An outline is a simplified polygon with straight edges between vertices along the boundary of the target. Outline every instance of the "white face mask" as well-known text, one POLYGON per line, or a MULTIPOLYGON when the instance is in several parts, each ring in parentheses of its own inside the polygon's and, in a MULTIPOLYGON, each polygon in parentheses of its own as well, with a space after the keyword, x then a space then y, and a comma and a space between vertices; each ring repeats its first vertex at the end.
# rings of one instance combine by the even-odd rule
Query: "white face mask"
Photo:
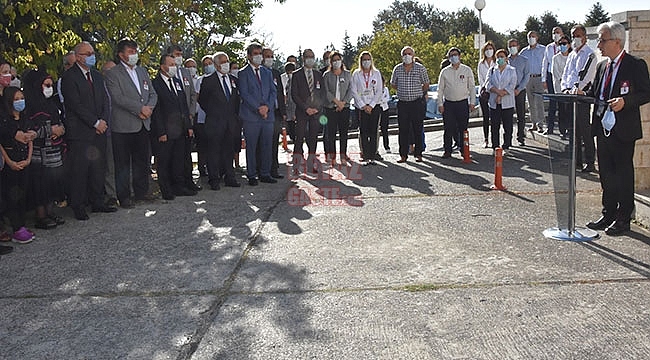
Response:
POLYGON ((315 65, 315 58, 305 58, 304 62, 306 67, 311 68, 315 65))
POLYGON ((537 43, 537 38, 535 37, 529 37, 528 40, 528 44, 532 46, 535 46, 537 43))
POLYGON ((403 58, 403 63, 407 65, 412 63, 413 61, 413 56, 411 55, 403 55, 402 60, 403 58))
POLYGON ((330 61, 329 59, 325 59, 324 61, 324 65, 325 67, 329 67, 330 65, 330 61))
POLYGON ((494 50, 492 49, 486 49, 484 55, 485 53, 485 57, 490 58, 494 55, 494 50))
POLYGON ((45 87, 43 90, 43 95, 46 97, 44 98, 49 98, 53 95, 54 91, 53 87, 51 86, 49 87, 45 87))
POLYGON ((341 68, 342 64, 342 61, 340 60, 336 60, 332 62, 332 67, 333 69, 337 69, 337 70, 341 68))
POLYGON ((583 41, 582 38, 576 37, 578 38, 573 38, 572 42, 572 46, 574 49, 578 49, 579 47, 583 45, 583 41))
POLYGON ((367 70, 371 68, 372 62, 371 60, 363 60, 362 63, 362 67, 367 70))
POLYGON ((258 55, 253 55, 251 59, 253 65, 257 66, 261 65, 263 60, 263 56, 260 54, 256 54, 258 55))
POLYGON ((514 46, 509 48, 509 51, 511 55, 516 55, 518 52, 518 47, 517 47, 514 46))
POLYGON ((177 56, 179 57, 174 57, 174 61, 177 67, 180 67, 182 65, 183 61, 183 60, 182 56, 177 56))
POLYGON ((197 73, 197 69, 194 67, 191 67, 187 68, 189 72, 192 77, 195 77, 197 73))
MULTIPOLYGON (((219 65, 219 72, 223 74, 228 74, 230 70, 230 64, 227 62, 226 62, 219 65)), ((236 74, 236 71, 235 72, 236 74)))
POLYGON ((127 61, 128 65, 133 66, 135 66, 137 63, 139 59, 137 52, 136 54, 132 54, 128 55, 128 59, 127 61))
POLYGON ((177 72, 177 67, 175 66, 170 66, 167 71, 169 76, 170 77, 172 78, 176 76, 177 72))
POLYGON ((239 70, 237 69, 235 69, 231 71, 230 74, 235 77, 237 78, 238 76, 238 72, 239 70))
POLYGON ((263 61, 263 65, 268 68, 271 68, 273 66, 274 60, 273 58, 265 58, 263 61))
POLYGON ((562 35, 558 33, 554 33, 553 36, 553 38, 554 42, 558 42, 560 39, 562 35))

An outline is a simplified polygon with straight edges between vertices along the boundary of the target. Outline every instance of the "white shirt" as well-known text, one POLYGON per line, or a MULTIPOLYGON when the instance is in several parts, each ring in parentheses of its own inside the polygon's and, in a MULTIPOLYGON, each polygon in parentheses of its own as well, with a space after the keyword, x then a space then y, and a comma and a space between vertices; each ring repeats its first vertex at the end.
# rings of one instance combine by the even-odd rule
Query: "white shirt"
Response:
POLYGON ((389 109, 388 102, 390 99, 390 93, 388 87, 384 87, 382 93, 382 98, 381 103, 382 111, 385 111, 389 109))
POLYGON ((136 71, 137 65, 132 68, 127 64, 123 62, 122 63, 137 89, 140 94, 141 94, 141 90, 139 82, 139 79, 136 71))
POLYGON ((476 93, 475 88, 474 75, 470 67, 463 64, 459 64, 458 68, 454 68, 451 64, 442 70, 439 77, 438 94, 438 106, 442 106, 445 100, 450 101, 458 101, 471 99, 471 104, 476 104, 476 93))
POLYGON ((561 51, 559 47, 554 41, 546 46, 543 61, 543 69, 546 71, 542 71, 542 82, 546 82, 547 73, 552 73, 552 68, 551 70, 552 62, 552 58, 561 51))
POLYGON ((624 49, 614 59, 607 62, 606 69, 602 82, 600 94, 600 100, 604 100, 604 96, 606 92, 611 96, 611 92, 614 86, 615 81, 618 70, 620 66, 620 60, 621 56, 624 56, 624 49), (614 66, 609 85, 609 89, 604 89, 607 77, 609 77, 608 73, 611 62, 613 62, 614 66))
POLYGON ((485 60, 479 63, 477 68, 478 74, 478 84, 479 86, 483 86, 486 82, 488 73, 490 68, 495 65, 495 61, 488 62, 485 60))
POLYGON ((551 66, 551 71, 553 79, 553 83, 554 89, 556 93, 560 93, 562 88, 561 87, 562 77, 567 61, 569 54, 564 55, 560 52, 553 56, 551 66))
POLYGON ((577 52, 575 49, 569 54, 564 72, 562 77, 561 88, 563 90, 573 88, 575 83, 579 82, 579 89, 583 89, 588 83, 593 82, 596 72, 597 59, 593 59, 589 68, 583 80, 579 81, 579 73, 584 67, 588 61, 589 56, 594 52, 589 46, 585 44, 577 52))
POLYGON ((382 80, 380 72, 373 68, 369 74, 365 74, 361 69, 356 69, 352 76, 352 92, 356 108, 360 110, 363 106, 368 105, 373 108, 382 102, 382 80))
POLYGON ((176 83, 170 78, 164 74, 161 73, 161 77, 166 85, 167 85, 168 89, 175 94, 178 95, 178 91, 175 87, 176 83), (171 79, 171 83, 170 85, 170 81, 171 79))

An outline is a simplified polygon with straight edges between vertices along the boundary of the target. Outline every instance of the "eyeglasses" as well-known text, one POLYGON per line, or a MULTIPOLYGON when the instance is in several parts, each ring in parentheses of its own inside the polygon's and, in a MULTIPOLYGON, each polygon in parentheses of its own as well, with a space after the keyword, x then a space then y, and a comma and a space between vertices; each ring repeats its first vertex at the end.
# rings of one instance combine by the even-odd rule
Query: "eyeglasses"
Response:
POLYGON ((78 55, 85 56, 89 56, 94 55, 94 52, 90 52, 92 53, 77 53, 78 55))
POLYGON ((611 39, 613 38, 608 39, 598 38, 597 41, 597 43, 602 43, 613 40, 617 40, 615 39, 611 39))
POLYGON ((561 42, 558 44, 563 45, 567 45, 570 43, 566 42, 561 42))

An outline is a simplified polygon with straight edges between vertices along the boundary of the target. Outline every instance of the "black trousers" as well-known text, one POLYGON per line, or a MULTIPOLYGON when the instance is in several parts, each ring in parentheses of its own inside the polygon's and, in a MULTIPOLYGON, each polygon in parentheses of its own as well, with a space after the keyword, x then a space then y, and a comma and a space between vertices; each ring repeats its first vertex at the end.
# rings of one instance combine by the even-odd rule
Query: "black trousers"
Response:
POLYGON ((2 178, 2 194, 3 202, 6 207, 6 214, 14 232, 26 225, 25 224, 25 214, 27 209, 28 173, 28 169, 24 169, 20 171, 15 171, 5 164, 5 168, 3 169, 1 174, 2 178))
MULTIPOLYGON (((479 97, 479 101, 482 113, 483 119, 482 125, 483 129, 484 140, 488 142, 491 123, 490 119, 491 117, 491 110, 488 103, 489 103, 489 99, 484 100, 480 98, 479 97)), ((512 129, 511 132, 512 134, 512 129)))
POLYGON ((335 109, 325 108, 325 114, 328 120, 327 126, 326 128, 328 132, 327 140, 327 151, 328 159, 334 160, 336 155, 336 135, 338 130, 340 140, 339 141, 339 154, 340 158, 344 159, 347 153, 347 145, 349 125, 349 111, 346 106, 343 110, 338 112, 335 109))
POLYGON ((134 193, 136 199, 140 199, 147 195, 149 188, 150 164, 150 143, 149 132, 143 127, 138 133, 119 133, 113 132, 111 136, 112 137, 116 179, 116 191, 119 202, 127 202, 130 197, 130 186, 132 185, 134 193))
POLYGON ((186 135, 182 137, 184 141, 184 157, 183 166, 184 182, 185 186, 190 188, 195 185, 192 174, 193 168, 193 164, 191 155, 192 151, 192 143, 195 139, 186 135))
POLYGON ((602 214, 606 217, 629 223, 634 207, 634 168, 633 159, 635 147, 635 142, 622 142, 614 135, 607 137, 602 134, 597 134, 598 150, 598 159, 600 180, 602 189, 602 206, 603 204, 602 214))
POLYGON ((361 112, 360 119, 360 131, 363 153, 363 158, 366 160, 374 160, 377 151, 378 123, 381 112, 381 105, 376 105, 369 114, 364 111, 361 112))
POLYGON ((236 182, 235 172, 233 166, 233 158, 235 154, 235 149, 234 140, 237 139, 237 144, 240 145, 241 141, 238 136, 227 132, 220 134, 215 134, 206 137, 207 143, 207 164, 209 180, 210 185, 217 185, 223 177, 228 182, 236 182))
POLYGON ((389 126, 389 116, 388 111, 382 111, 380 122, 380 126, 383 142, 384 149, 387 150, 389 149, 389 134, 388 130, 389 126))
POLYGON ((524 88, 519 94, 520 95, 515 96, 515 106, 517 117, 517 140, 520 142, 524 142, 526 137, 525 120, 525 112, 526 92, 524 88))
POLYGON ((444 132, 443 136, 444 146, 444 152, 451 152, 452 148, 452 140, 456 138, 456 142, 460 147, 463 142, 463 132, 467 130, 469 118, 469 106, 467 100, 463 100, 459 101, 444 101, 444 108, 443 118, 444 132))
POLYGON ((198 157, 198 164, 199 168, 207 165, 207 147, 208 143, 205 132, 205 124, 198 123, 194 125, 194 140, 196 144, 196 148, 198 157))
MULTIPOLYGON (((70 184, 70 205, 73 209, 78 208, 82 208, 89 204, 95 207, 99 207, 103 206, 103 192, 104 188, 106 164, 105 159, 106 139, 106 135, 95 135, 93 141, 68 140, 69 153, 67 160, 69 163, 67 168, 69 171, 68 177, 70 184)), ((114 140, 115 133, 112 134, 114 140)))
POLYGON ((300 162, 303 157, 303 141, 307 143, 308 153, 308 163, 310 166, 314 164, 317 147, 317 139, 320 126, 319 119, 321 113, 310 116, 297 118, 296 127, 296 137, 294 141, 294 158, 293 162, 294 168, 300 165, 300 162))
POLYGON ((500 142, 499 138, 500 132, 500 126, 503 125, 504 133, 504 140, 501 146, 504 150, 510 148, 512 144, 513 126, 513 120, 514 108, 502 109, 501 103, 494 109, 490 108, 491 128, 492 135, 491 140, 493 149, 499 147, 500 142))
POLYGON ((576 106, 576 152, 577 164, 579 165, 584 163, 593 165, 595 160, 595 147, 594 138, 591 133, 590 112, 590 105, 579 103, 576 106), (584 152, 582 149, 581 142, 584 147, 584 152))
POLYGON ((156 146, 157 150, 156 156, 157 160, 158 181, 162 195, 171 195, 185 186, 184 177, 185 142, 185 138, 182 136, 175 139, 169 139, 165 142, 158 142, 156 146))
POLYGON ((404 157, 408 156, 410 142, 409 133, 413 133, 413 140, 415 144, 414 156, 422 156, 423 148, 422 132, 423 122, 426 110, 426 103, 423 97, 413 101, 398 101, 398 120, 399 132, 398 136, 400 156, 404 157))

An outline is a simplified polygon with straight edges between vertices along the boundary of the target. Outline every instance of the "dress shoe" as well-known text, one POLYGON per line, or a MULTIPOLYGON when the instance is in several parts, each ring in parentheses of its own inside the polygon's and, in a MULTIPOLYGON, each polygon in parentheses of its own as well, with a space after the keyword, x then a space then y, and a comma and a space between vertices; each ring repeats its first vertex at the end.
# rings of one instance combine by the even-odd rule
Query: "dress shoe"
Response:
POLYGON ((120 201, 119 202, 121 207, 125 209, 131 209, 135 208, 135 206, 133 202, 127 199, 128 200, 120 201))
POLYGON ((175 195, 170 193, 164 193, 166 194, 162 194, 162 199, 164 200, 168 200, 170 201, 175 199, 175 195))
POLYGON ((257 186, 258 184, 258 180, 255 178, 250 178, 248 181, 249 185, 252 186, 257 186))
POLYGON ((630 230, 630 226, 629 222, 619 221, 615 221, 615 222, 605 229, 605 233, 610 236, 616 236, 621 235, 629 231, 630 230))
POLYGON ((416 162, 423 162, 422 156, 416 156, 416 162))
POLYGON ((283 179, 284 177, 284 176, 277 173, 272 173, 271 176, 272 178, 277 179, 283 179))
POLYGON ((65 224, 65 219, 60 216, 54 214, 50 214, 47 216, 57 224, 55 225, 61 225, 65 224))
POLYGON ((442 158, 450 158, 451 156, 451 152, 447 151, 445 151, 442 156, 442 158))
POLYGON ((264 176, 260 178, 260 182, 265 183, 275 183, 279 182, 275 179, 269 176, 264 176))
POLYGON ((174 191, 174 195, 179 196, 193 196, 197 194, 197 192, 193 190, 186 187, 183 187, 179 188, 174 191))
POLYGON ((240 183, 234 180, 226 180, 224 185, 227 187, 240 187, 241 185, 240 183))
POLYGON ((598 220, 590 222, 586 225, 588 229, 597 230, 604 230, 611 225, 615 220, 615 219, 604 217, 606 216, 601 216, 598 220))
POLYGON ((89 219, 89 217, 86 212, 83 208, 73 208, 74 216, 77 220, 84 221, 89 219))
POLYGON ((39 229, 43 229, 47 230, 49 229, 53 229, 57 227, 57 223, 53 220, 48 217, 43 217, 45 218, 37 218, 35 223, 35 227, 39 229))
POLYGON ((582 167, 581 171, 584 173, 588 173, 597 171, 596 170, 594 164, 586 164, 582 167))
POLYGON ((220 190, 220 186, 218 182, 213 182, 209 184, 211 190, 216 191, 220 190))
POLYGON ((106 213, 110 213, 118 211, 116 207, 112 207, 103 205, 102 206, 92 207, 91 211, 94 213, 99 213, 97 212, 106 213))
POLYGON ((197 192, 202 190, 202 186, 193 182, 191 182, 188 187, 191 190, 193 190, 197 192))
POLYGON ((523 146, 525 146, 525 142, 526 141, 522 140, 517 141, 519 142, 519 146, 525 147, 523 146))
POLYGON ((383 157, 381 157, 379 153, 376 153, 374 159, 375 160, 382 161, 384 160, 383 157))
POLYGON ((397 161, 397 163, 405 163, 407 160, 407 158, 403 156, 401 156, 400 160, 397 161))

